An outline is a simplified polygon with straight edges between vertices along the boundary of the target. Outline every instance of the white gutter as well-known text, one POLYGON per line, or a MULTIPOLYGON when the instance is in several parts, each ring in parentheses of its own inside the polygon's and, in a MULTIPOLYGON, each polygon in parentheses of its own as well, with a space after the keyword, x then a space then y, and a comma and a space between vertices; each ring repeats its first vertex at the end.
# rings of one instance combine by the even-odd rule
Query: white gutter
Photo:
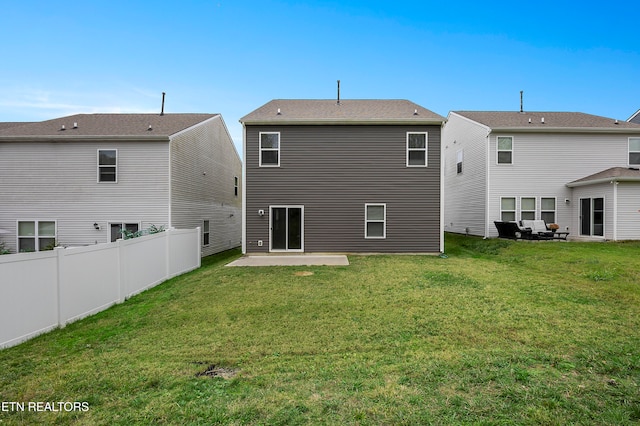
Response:
POLYGON ((255 120, 241 121, 242 124, 253 125, 437 125, 442 126, 445 120, 426 120, 396 119, 354 119, 342 118, 316 119, 287 119, 281 120, 275 119, 255 120))
POLYGON ((605 183, 622 182, 640 182, 640 177, 630 177, 618 176, 616 177, 606 177, 598 179, 584 181, 578 182, 567 183, 566 186, 570 188, 586 186, 597 184, 605 183))
POLYGON ((640 128, 635 128, 623 127, 619 128, 605 127, 606 128, 598 127, 538 127, 540 126, 532 127, 522 127, 501 127, 491 128, 495 132, 516 132, 539 133, 582 133, 586 134, 593 133, 623 133, 640 134, 640 128))

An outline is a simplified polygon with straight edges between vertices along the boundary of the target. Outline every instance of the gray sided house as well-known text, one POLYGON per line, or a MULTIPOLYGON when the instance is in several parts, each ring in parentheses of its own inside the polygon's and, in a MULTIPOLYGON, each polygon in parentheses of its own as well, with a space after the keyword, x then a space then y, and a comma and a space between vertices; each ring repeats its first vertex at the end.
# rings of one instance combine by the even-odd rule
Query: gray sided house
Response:
POLYGON ((414 103, 402 100, 273 100, 240 119, 244 129, 244 175, 243 252, 250 254, 284 252, 398 253, 437 253, 443 251, 443 236, 441 220, 441 129, 445 118, 414 103))
POLYGON ((640 124, 580 113, 566 112, 505 112, 451 111, 443 133, 444 169, 444 231, 491 237, 498 236, 494 221, 544 220, 548 223, 557 223, 562 231, 570 232, 569 239, 594 240, 615 240, 640 239, 640 147, 640 124))
POLYGON ((630 122, 638 124, 640 124, 640 109, 634 113, 627 121, 630 122))
POLYGON ((0 230, 0 241, 12 252, 44 250, 54 245, 81 246, 109 242, 121 237, 122 229, 133 232, 151 227, 202 228, 202 256, 239 246, 241 242, 241 161, 221 116, 216 114, 79 114, 36 123, 3 123, 0 127, 0 230))

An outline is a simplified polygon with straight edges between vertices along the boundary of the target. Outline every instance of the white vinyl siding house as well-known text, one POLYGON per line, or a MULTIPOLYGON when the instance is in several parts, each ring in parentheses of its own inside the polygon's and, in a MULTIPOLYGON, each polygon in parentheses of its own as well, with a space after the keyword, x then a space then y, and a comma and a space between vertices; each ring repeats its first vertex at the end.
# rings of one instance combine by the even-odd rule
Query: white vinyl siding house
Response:
POLYGON ((133 232, 155 226, 190 228, 202 226, 202 219, 210 219, 212 226, 211 243, 202 255, 210 254, 240 245, 241 231, 241 203, 234 195, 234 178, 242 172, 240 160, 220 116, 211 114, 167 114, 163 116, 148 114, 82 114, 38 123, 0 130, 0 228, 9 232, 0 234, 0 239, 11 252, 18 252, 19 245, 18 226, 19 221, 56 221, 55 238, 57 244, 65 246, 81 246, 110 242, 119 237, 122 229, 133 232), (68 126, 61 132, 61 124, 77 122, 77 127, 68 126))
MULTIPOLYGON (((632 145, 629 140, 640 136, 640 125, 577 113, 515 113, 461 111, 450 113, 443 134, 445 172, 444 181, 445 207, 444 219, 446 231, 492 237, 499 235, 493 222, 513 217, 518 221, 529 217, 557 223, 562 231, 570 231, 570 238, 580 238, 579 200, 575 195, 576 190, 567 184, 611 167, 627 167, 632 145), (465 173, 456 174, 456 150, 465 150, 465 173), (505 198, 516 200, 515 211, 504 208, 505 198), (499 158, 505 151, 511 154, 511 164, 503 164, 499 158), (543 124, 540 115, 546 118, 543 124)), ((614 235, 607 232, 614 224, 606 222, 608 205, 605 209, 604 233, 613 240, 614 235)), ((605 198, 608 203, 614 199, 605 198)), ((510 156, 505 154, 503 160, 510 156)))

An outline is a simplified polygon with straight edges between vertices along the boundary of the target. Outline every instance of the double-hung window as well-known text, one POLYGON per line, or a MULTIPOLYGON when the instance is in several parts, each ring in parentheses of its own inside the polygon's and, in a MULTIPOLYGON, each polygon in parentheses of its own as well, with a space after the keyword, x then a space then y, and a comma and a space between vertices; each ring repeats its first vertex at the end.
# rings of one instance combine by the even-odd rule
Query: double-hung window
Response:
POLYGON ((210 242, 210 221, 208 220, 204 220, 203 223, 203 246, 209 246, 210 242))
POLYGON ((280 164, 280 132, 260 132, 259 138, 260 148, 260 154, 259 163, 260 167, 278 167, 280 164))
POLYGON ((234 178, 234 196, 237 197, 238 197, 239 189, 239 179, 236 175, 234 178))
POLYGON ((513 164, 513 137, 509 136, 497 136, 497 164, 513 164))
POLYGON ((52 250, 56 242, 56 221, 18 221, 18 252, 31 252, 47 250, 52 250))
POLYGON ((540 218, 546 222, 547 224, 552 223, 556 223, 556 198, 550 197, 541 197, 540 202, 541 214, 540 218))
POLYGON ((514 221, 516 220, 516 197, 502 197, 500 201, 501 205, 501 221, 505 222, 514 221))
POLYGON ((386 204, 365 204, 365 238, 377 238, 382 239, 386 238, 386 204))
POLYGON ((456 158, 457 156, 456 163, 456 168, 457 174, 461 174, 463 170, 463 152, 462 150, 458 150, 457 153, 456 158))
POLYGON ((629 138, 629 151, 628 156, 629 166, 640 166, 640 138, 636 137, 634 138, 629 138))
POLYGON ((117 182, 117 150, 113 149, 107 150, 98 150, 98 182, 110 182, 114 183, 117 182))
POLYGON ((406 167, 427 167, 427 132, 415 133, 407 132, 407 140, 406 167))
POLYGON ((536 220, 536 197, 522 197, 520 201, 521 203, 521 215, 520 213, 521 220, 536 220))

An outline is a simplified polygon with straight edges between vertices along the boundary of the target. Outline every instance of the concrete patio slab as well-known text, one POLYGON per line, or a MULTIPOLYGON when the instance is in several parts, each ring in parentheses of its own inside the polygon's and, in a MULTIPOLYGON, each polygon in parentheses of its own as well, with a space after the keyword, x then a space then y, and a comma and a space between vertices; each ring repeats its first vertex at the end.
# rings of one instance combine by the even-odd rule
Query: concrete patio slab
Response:
POLYGON ((345 266, 350 264, 346 255, 317 255, 309 254, 307 255, 284 255, 278 256, 270 255, 244 256, 226 265, 227 266, 345 266))

